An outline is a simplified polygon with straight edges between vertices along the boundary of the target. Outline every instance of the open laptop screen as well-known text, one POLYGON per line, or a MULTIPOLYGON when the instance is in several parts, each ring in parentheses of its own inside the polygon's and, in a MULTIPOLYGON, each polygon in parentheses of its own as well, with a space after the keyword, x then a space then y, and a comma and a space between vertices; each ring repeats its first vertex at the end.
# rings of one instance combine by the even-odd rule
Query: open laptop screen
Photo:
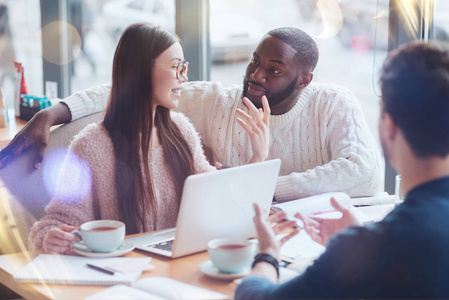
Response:
MULTIPOLYGON (((255 230, 253 222, 253 203, 257 203, 266 210, 267 216, 271 205, 281 162, 278 158, 268 161, 230 168, 218 171, 199 174, 189 176, 185 182, 177 222, 175 238, 173 244, 171 256, 177 257, 205 250, 207 246, 207 242, 213 239, 223 237, 240 237, 247 238, 255 236, 255 230)), ((148 244, 157 237, 167 234, 174 234, 174 229, 151 234, 146 238, 142 236, 131 239, 139 249, 164 255, 169 255, 153 248, 148 244)))

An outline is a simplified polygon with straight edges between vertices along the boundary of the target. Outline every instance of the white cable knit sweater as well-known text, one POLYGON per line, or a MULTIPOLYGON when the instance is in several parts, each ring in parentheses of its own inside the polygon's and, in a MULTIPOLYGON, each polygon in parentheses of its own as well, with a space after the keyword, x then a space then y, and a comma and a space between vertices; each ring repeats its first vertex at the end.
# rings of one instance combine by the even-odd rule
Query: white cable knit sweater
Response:
MULTIPOLYGON (((102 125, 90 124, 75 137, 64 160, 58 179, 56 194, 46 208, 46 216, 34 224, 29 237, 29 243, 32 250, 41 248, 43 240, 50 228, 65 224, 77 226, 89 221, 101 219, 119 220, 118 212, 115 182, 115 152, 108 132, 102 125)), ((179 208, 179 204, 176 199, 174 182, 165 159, 162 147, 160 145, 149 152, 150 169, 157 203, 156 217, 156 226, 153 226, 153 220, 149 211, 145 212, 148 223, 145 228, 139 228, 140 232, 175 227, 179 208)), ((206 159, 197 133, 188 119, 181 113, 172 112, 171 116, 190 146, 193 156, 195 173, 202 173, 215 170, 206 159)))
MULTIPOLYGON (((279 158, 283 161, 275 193, 277 201, 284 201, 332 191, 347 192, 351 197, 375 195, 383 190, 383 184, 381 168, 382 162, 378 146, 366 123, 365 118, 358 101, 350 91, 341 86, 312 83, 302 91, 295 106, 285 114, 271 116, 270 131, 270 151, 268 159, 279 158)), ((215 161, 234 166, 245 164, 251 156, 251 144, 244 130, 236 121, 236 107, 248 111, 241 101, 242 86, 223 87, 220 82, 190 82, 183 85, 183 91, 178 110, 185 113, 200 134, 202 143, 213 151, 215 161)), ((64 100, 72 112, 72 120, 105 108, 110 89, 106 84, 80 92, 64 100)))

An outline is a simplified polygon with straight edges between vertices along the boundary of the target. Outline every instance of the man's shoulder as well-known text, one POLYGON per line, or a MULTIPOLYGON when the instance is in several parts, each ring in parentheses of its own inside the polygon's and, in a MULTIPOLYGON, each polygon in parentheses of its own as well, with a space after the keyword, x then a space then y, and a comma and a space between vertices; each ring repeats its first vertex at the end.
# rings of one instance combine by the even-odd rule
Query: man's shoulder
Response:
POLYGON ((309 92, 311 97, 312 97, 317 101, 335 104, 336 101, 348 104, 353 104, 360 105, 358 100, 351 90, 344 86, 332 83, 328 83, 312 82, 308 87, 309 92))
POLYGON ((312 82, 309 86, 314 93, 319 93, 319 92, 328 94, 345 95, 349 95, 353 96, 353 95, 352 91, 348 88, 344 86, 338 84, 332 83, 312 82))

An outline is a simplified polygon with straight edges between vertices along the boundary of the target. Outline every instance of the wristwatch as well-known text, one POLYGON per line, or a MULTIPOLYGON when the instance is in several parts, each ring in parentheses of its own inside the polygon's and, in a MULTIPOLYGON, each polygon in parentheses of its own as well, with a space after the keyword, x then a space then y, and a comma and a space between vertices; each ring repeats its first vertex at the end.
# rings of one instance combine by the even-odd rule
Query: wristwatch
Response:
POLYGON ((279 278, 279 263, 277 259, 271 255, 269 254, 264 253, 260 253, 255 256, 252 266, 253 269, 257 263, 262 262, 266 262, 272 265, 275 269, 277 273, 277 278, 279 278))

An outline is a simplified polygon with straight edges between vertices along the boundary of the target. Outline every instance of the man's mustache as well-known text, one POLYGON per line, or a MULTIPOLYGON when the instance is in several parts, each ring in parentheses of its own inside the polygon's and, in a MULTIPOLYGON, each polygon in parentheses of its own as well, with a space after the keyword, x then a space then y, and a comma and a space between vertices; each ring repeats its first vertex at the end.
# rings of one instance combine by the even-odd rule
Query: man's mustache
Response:
POLYGON ((266 91, 267 94, 270 91, 267 88, 260 84, 256 82, 251 80, 247 80, 247 84, 249 87, 249 84, 260 87, 261 88, 266 91))

